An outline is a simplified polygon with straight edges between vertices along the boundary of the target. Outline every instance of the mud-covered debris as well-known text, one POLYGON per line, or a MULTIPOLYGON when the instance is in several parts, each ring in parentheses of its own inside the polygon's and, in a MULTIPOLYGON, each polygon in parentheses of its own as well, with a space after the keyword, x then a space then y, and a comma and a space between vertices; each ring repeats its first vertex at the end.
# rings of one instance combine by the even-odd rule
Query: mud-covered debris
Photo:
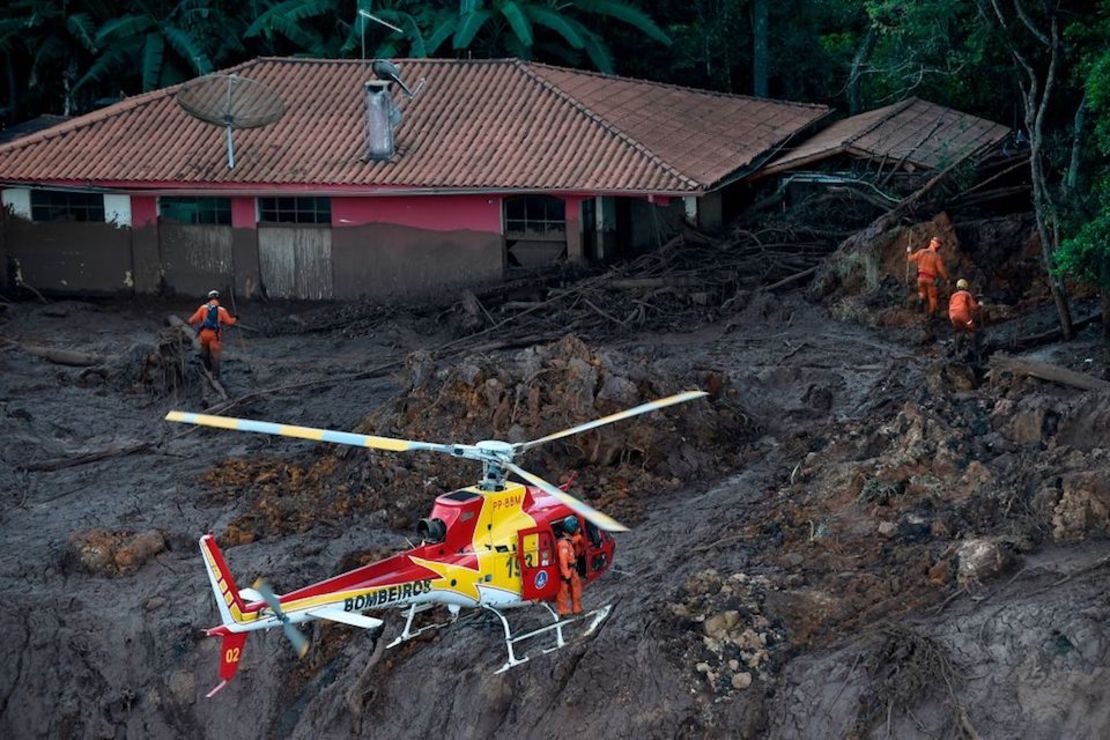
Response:
POLYGON ((668 609, 680 631, 686 661, 700 678, 693 688, 708 686, 711 695, 722 697, 735 690, 742 690, 750 686, 753 676, 769 669, 773 654, 785 647, 783 636, 764 613, 764 601, 770 585, 765 578, 736 573, 724 579, 716 569, 705 569, 688 578, 670 602, 668 609), (700 623, 700 641, 690 631, 700 623))
POLYGON ((1110 468, 1074 473, 1062 478, 1062 491, 1058 502, 1054 508, 1052 518, 1054 539, 1065 541, 1081 540, 1093 534, 1110 533, 1110 468))
MULTIPOLYGON (((438 367, 426 353, 409 357, 403 391, 364 420, 356 431, 408 439, 468 443, 486 439, 529 440, 680 391, 702 387, 707 381, 703 371, 664 369, 617 352, 599 352, 572 335, 554 343, 532 347, 510 355, 477 354, 438 367)), ((387 527, 406 529, 427 510, 436 495, 474 484, 480 471, 475 464, 442 455, 332 452, 315 451, 299 463, 272 459, 223 461, 202 478, 217 498, 248 497, 250 510, 232 522, 220 541, 233 545, 276 533, 307 530, 320 520, 338 520, 356 513, 368 514, 387 527)), ((681 481, 714 479, 738 463, 745 444, 758 428, 727 386, 713 399, 698 400, 545 445, 530 452, 521 464, 557 484, 574 471, 581 472, 572 492, 627 523, 635 523, 654 494, 676 490, 681 481)))
POLYGON ((963 680, 953 664, 948 649, 938 641, 906 626, 893 624, 880 627, 877 639, 866 655, 865 667, 870 681, 870 689, 860 696, 852 737, 868 738, 876 726, 896 710, 905 715, 927 699, 945 697, 951 713, 949 732, 941 732, 946 736, 954 736, 963 711, 958 692, 962 688, 963 680))
POLYGON ((76 568, 93 574, 114 577, 125 575, 133 572, 150 559, 166 549, 166 542, 162 533, 157 530, 150 530, 142 532, 111 532, 100 528, 71 534, 68 541, 67 560, 76 568))
POLYGON ((1015 556, 1006 543, 996 538, 977 538, 964 541, 957 551, 958 566, 957 571, 957 581, 963 588, 973 588, 1008 569, 1015 561, 1015 556))

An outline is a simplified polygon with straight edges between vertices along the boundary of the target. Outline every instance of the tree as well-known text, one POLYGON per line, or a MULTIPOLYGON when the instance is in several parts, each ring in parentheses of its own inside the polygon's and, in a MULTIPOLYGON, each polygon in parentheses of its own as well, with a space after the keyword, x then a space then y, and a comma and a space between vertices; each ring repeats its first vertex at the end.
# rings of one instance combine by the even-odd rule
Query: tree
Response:
POLYGON ((56 100, 60 102, 60 112, 68 116, 75 108, 73 97, 77 80, 90 63, 97 49, 94 37, 97 24, 109 17, 109 6, 103 2, 42 2, 38 0, 16 0, 0 23, 0 49, 4 54, 12 119, 20 118, 25 108, 46 107, 56 100), (38 98, 43 103, 27 105, 20 104, 23 91, 38 98))
POLYGON ((1044 5, 1041 19, 1034 19, 1024 7, 1021 0, 1013 0, 1014 13, 1011 17, 998 0, 976 0, 985 18, 995 18, 1001 33, 1001 37, 1013 60, 1017 71, 1027 133, 1030 143, 1029 157, 1036 224, 1041 247, 1042 258, 1064 338, 1070 339, 1073 333, 1071 316, 1065 286, 1055 266, 1054 253, 1059 242, 1059 219, 1050 189, 1046 165, 1045 121, 1059 77, 1063 53, 1060 31, 1059 2, 1044 5))
MULTIPOLYGON (((1075 210, 1073 234, 1063 241, 1056 256, 1060 272, 1099 285, 1101 297, 1103 339, 1110 345, 1110 163, 1110 60, 1110 50, 1102 49, 1090 62, 1083 81, 1085 95, 1079 111, 1088 110, 1094 119, 1091 161, 1098 163, 1092 179, 1094 183, 1087 198, 1075 210)), ((1073 146, 1073 154, 1069 168, 1069 185, 1074 193, 1077 188, 1082 146, 1073 146)), ((1073 141, 1082 142, 1083 120, 1080 116, 1073 141)), ((1107 18, 1105 25, 1110 31, 1110 2, 1104 2, 1107 18)))
POLYGON ((671 40, 643 9, 623 0, 568 0, 564 2, 543 0, 460 0, 452 40, 455 51, 471 49, 476 43, 484 43, 488 54, 492 55, 504 50, 515 56, 533 58, 535 49, 541 49, 564 61, 579 62, 581 49, 596 69, 609 74, 615 71, 614 59, 602 35, 590 29, 587 23, 590 18, 618 21, 639 34, 664 45, 669 45, 671 40))
POLYGON ((137 2, 130 6, 130 13, 106 20, 97 30, 95 41, 100 55, 76 85, 75 89, 113 76, 121 89, 137 82, 140 89, 146 91, 182 81, 192 76, 207 74, 213 70, 212 55, 222 58, 234 51, 243 52, 237 32, 220 4, 206 0, 180 0, 174 3, 156 2, 137 2))
POLYGON ((752 0, 753 48, 753 94, 757 96, 766 97, 768 93, 769 57, 768 0, 752 0))

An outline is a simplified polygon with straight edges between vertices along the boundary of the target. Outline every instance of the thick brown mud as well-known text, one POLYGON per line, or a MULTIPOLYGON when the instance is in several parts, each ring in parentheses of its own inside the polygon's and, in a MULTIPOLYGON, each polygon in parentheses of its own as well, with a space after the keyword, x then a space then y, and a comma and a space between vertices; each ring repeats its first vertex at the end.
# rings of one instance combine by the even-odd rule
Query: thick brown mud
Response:
MULTIPOLYGON (((228 336, 223 378, 230 396, 352 375, 398 360, 394 373, 268 394, 235 406, 228 414, 315 426, 409 435, 446 443, 461 434, 528 435, 698 384, 714 392, 702 409, 679 407, 635 425, 547 450, 535 463, 551 480, 581 469, 577 493, 628 518, 634 530, 619 538, 616 569, 585 592, 586 606, 615 605, 596 635, 497 676, 505 657, 499 625, 477 614, 395 651, 380 648, 400 627, 394 613, 382 639, 337 625, 309 629, 313 647, 299 663, 279 633, 251 636, 238 678, 213 700, 203 696, 217 680, 217 644, 200 633, 219 620, 195 544, 201 533, 216 532, 241 586, 264 574, 279 592, 334 574, 351 564, 407 547, 414 520, 441 489, 468 482, 457 463, 332 449, 297 441, 173 427, 161 419, 171 407, 197 411, 216 401, 187 357, 181 384, 153 388, 122 368, 93 374, 11 349, 0 356, 0 588, 4 595, 0 657, 0 733, 7 737, 563 737, 598 734, 616 737, 953 737, 1100 737, 1110 732, 1106 616, 1110 611, 1110 447, 1106 396, 959 366, 911 328, 869 328, 836 320, 798 294, 771 297, 755 293, 741 311, 691 325, 689 331, 561 340, 534 348, 492 349, 421 365, 417 354, 455 338, 442 314, 399 311, 359 313, 355 307, 241 306, 243 322, 265 331, 228 336), (83 454, 141 448, 72 467, 56 464, 83 454)), ((95 353, 141 359, 158 345, 163 315, 191 311, 191 303, 9 304, 0 325, 4 339, 95 353)), ((1102 362, 1092 339, 1037 354, 1079 369, 1102 362)))

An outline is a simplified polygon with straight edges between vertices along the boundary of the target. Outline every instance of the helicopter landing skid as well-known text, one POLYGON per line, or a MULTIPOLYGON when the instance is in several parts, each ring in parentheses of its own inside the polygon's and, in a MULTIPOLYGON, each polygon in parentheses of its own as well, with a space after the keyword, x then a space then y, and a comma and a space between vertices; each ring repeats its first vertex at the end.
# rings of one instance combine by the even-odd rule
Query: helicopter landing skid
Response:
POLYGON ((494 673, 499 674, 528 661, 530 657, 517 658, 514 649, 516 644, 547 633, 554 632, 556 636, 555 646, 543 649, 543 654, 554 652, 565 647, 567 643, 562 631, 564 627, 577 621, 585 621, 589 624, 581 636, 585 637, 591 635, 612 610, 612 604, 568 618, 561 619, 547 603, 541 602, 543 607, 548 611, 554 620, 552 623, 519 635, 513 635, 507 619, 502 612, 493 607, 486 605, 484 607, 495 614, 500 620, 505 632, 505 641, 508 654, 508 661, 494 673))
MULTIPOLYGON (((434 623, 423 626, 413 631, 412 626, 413 620, 416 614, 435 608, 437 604, 411 604, 406 611, 406 621, 402 633, 387 645, 386 649, 392 648, 402 643, 412 639, 425 632, 443 627, 448 626, 451 622, 434 623)), ((454 613, 451 620, 454 621, 454 613)))

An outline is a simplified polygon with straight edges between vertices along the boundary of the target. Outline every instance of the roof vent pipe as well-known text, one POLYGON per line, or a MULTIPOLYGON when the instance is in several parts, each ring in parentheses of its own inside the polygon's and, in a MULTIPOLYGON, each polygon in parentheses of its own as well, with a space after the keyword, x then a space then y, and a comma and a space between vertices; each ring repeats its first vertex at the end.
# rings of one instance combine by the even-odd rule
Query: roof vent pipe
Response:
POLYGON ((394 130, 401 120, 401 114, 392 99, 390 92, 390 81, 373 80, 364 82, 367 114, 366 129, 366 141, 368 156, 371 161, 388 161, 395 153, 394 130))

